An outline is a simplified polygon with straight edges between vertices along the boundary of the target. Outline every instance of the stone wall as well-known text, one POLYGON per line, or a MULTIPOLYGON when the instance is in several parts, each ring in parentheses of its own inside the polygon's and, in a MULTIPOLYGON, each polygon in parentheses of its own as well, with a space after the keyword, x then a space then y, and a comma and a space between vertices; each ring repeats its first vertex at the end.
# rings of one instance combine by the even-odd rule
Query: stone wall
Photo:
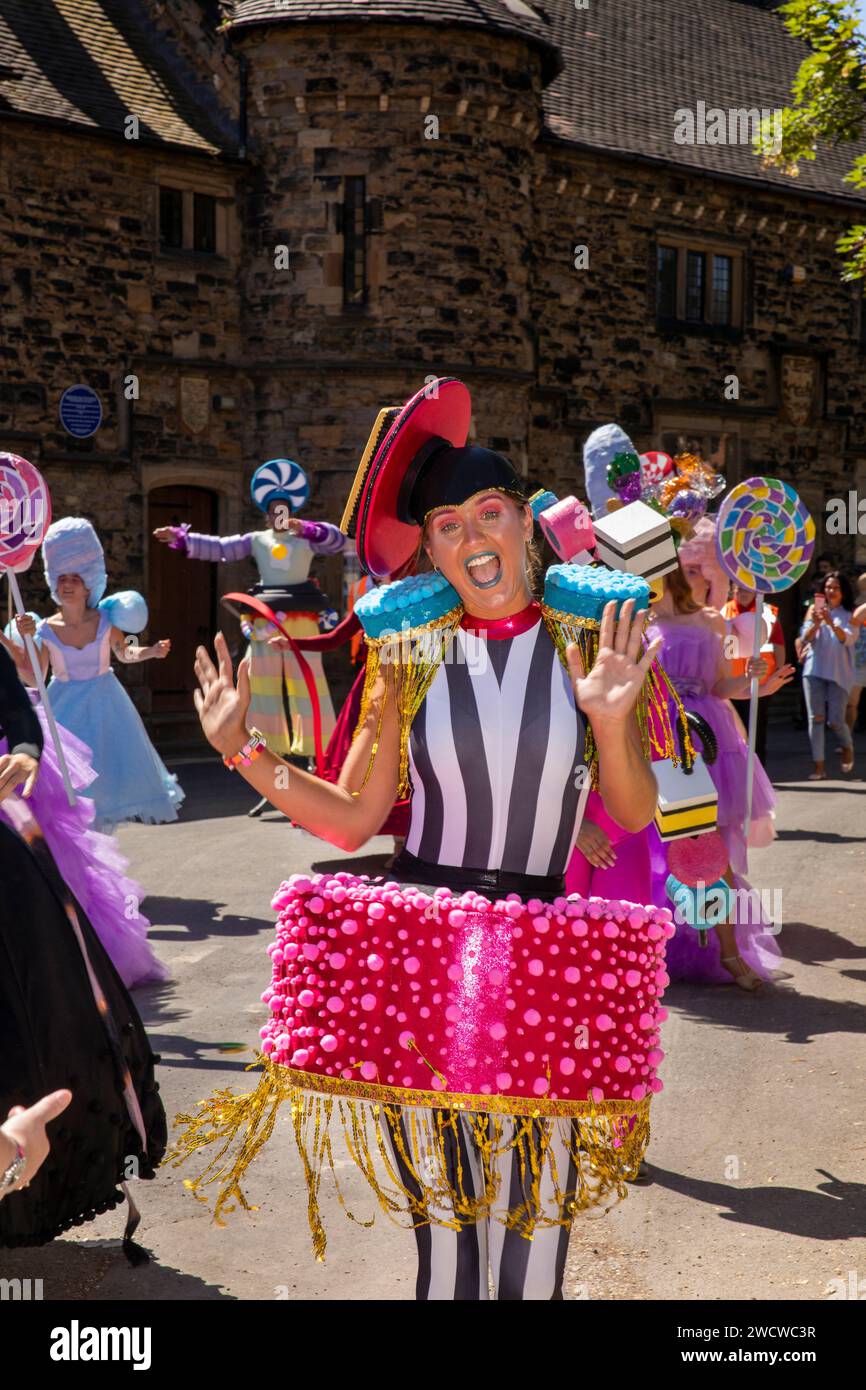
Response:
MULTIPOLYGON (((316 503, 338 516, 348 483, 379 405, 403 399, 432 375, 453 373, 528 384, 533 363, 529 280, 533 238, 532 171, 540 108, 538 60, 516 41, 491 42, 483 35, 406 27, 392 46, 363 25, 239 31, 234 41, 249 61, 249 150, 257 171, 249 206, 244 274, 244 336, 255 378, 254 454, 264 457, 292 441, 302 461, 316 466, 316 503), (368 240, 369 303, 362 313, 343 309, 342 240, 337 223, 345 176, 364 175, 377 220, 368 240), (289 269, 274 269, 275 247, 288 246, 289 269)), ((520 452, 525 431, 509 432, 509 446, 520 452)))
MULTIPOLYGON (((145 542, 143 488, 146 469, 162 464, 173 471, 218 467, 230 477, 230 489, 240 490, 243 465, 243 382, 237 378, 240 342, 237 229, 230 236, 227 258, 159 252, 158 185, 161 179, 221 193, 234 219, 238 172, 181 152, 144 150, 126 142, 52 132, 47 160, 47 134, 37 126, 0 124, 0 283, 4 330, 0 342, 0 437, 4 447, 24 454, 43 470, 51 488, 56 516, 81 511, 98 525, 114 581, 142 587, 145 542), (81 382, 97 390, 103 405, 103 425, 91 439, 78 442, 63 430, 58 413, 62 391, 81 382), (204 381, 205 429, 188 427, 180 411, 182 376, 204 381), (213 394, 239 396, 237 410, 220 414, 208 404, 213 394), (138 392, 138 399, 126 400, 126 389, 138 392)), ((42 604, 46 597, 38 565, 24 581, 32 599, 42 604)), ((188 411, 193 427, 202 420, 188 411)))
MULTIPOLYGON (((688 417, 694 427, 731 430, 739 436, 740 474, 773 473, 794 484, 820 520, 827 497, 855 485, 858 455, 866 465, 866 352, 859 342, 859 290, 842 283, 835 241, 851 220, 838 206, 631 163, 615 164, 542 142, 543 165, 536 186, 538 256, 534 286, 535 320, 539 327, 538 383, 534 393, 531 452, 540 472, 563 488, 581 480, 581 443, 593 426, 614 419, 623 424, 639 447, 659 447, 658 426, 665 417, 688 417), (746 256, 745 319, 741 334, 660 332, 655 313, 655 248, 657 237, 670 234, 740 247, 746 256), (818 358, 823 389, 807 422, 792 423, 781 382, 780 361, 786 355, 818 358), (589 268, 574 269, 573 248, 579 243, 588 247, 589 268), (789 284, 783 273, 792 263, 805 268, 805 283, 789 284), (739 400, 725 399, 726 377, 738 377, 739 400)), ((827 543, 852 564, 855 538, 827 543)))

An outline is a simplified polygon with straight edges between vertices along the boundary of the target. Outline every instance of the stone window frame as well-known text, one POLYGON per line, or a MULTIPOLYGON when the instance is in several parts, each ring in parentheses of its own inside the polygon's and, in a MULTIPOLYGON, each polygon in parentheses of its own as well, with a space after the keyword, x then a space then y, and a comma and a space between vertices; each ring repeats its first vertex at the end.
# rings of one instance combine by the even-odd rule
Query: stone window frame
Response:
POLYGON ((652 281, 653 314, 659 330, 705 334, 741 335, 745 328, 748 252, 745 246, 737 242, 657 230, 653 236, 652 281), (729 323, 716 323, 707 317, 712 290, 712 275, 706 276, 703 292, 705 317, 699 320, 689 319, 685 316, 687 252, 730 257, 732 264, 731 306, 731 319, 729 323), (658 297, 658 250, 663 247, 674 248, 677 253, 677 311, 675 317, 662 316, 659 312, 658 297))
POLYGON ((153 217, 154 239, 158 256, 162 259, 200 257, 210 262, 216 259, 226 260, 230 257, 235 237, 231 223, 235 201, 234 190, 227 188, 224 182, 193 172, 158 167, 155 172, 153 191, 153 217), (164 247, 160 238, 160 192, 161 188, 172 188, 183 195, 183 247, 164 247), (196 249, 194 244, 195 194, 213 197, 215 205, 215 249, 209 252, 196 249))
POLYGON ((702 457, 714 464, 725 477, 729 489, 741 480, 743 449, 743 434, 741 424, 728 416, 704 414, 688 409, 665 408, 655 415, 653 429, 654 449, 674 454, 687 445, 674 444, 671 435, 680 435, 691 441, 702 440, 709 436, 722 436, 732 448, 726 447, 724 460, 715 460, 711 450, 701 449, 702 457))

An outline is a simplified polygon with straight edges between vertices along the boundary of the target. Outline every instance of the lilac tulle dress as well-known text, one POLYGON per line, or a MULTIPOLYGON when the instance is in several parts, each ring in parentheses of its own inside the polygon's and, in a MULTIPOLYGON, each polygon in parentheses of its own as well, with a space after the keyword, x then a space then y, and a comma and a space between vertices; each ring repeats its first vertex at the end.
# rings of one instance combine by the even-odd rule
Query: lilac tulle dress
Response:
MULTIPOLYGON (((745 962, 765 980, 776 976, 780 953, 776 934, 772 934, 772 902, 765 903, 746 878, 749 847, 765 847, 775 838, 774 820, 775 792, 759 760, 755 759, 751 826, 747 845, 745 837, 747 746, 739 720, 730 703, 711 694, 721 660, 721 636, 708 627, 654 618, 647 631, 647 641, 661 635, 664 644, 658 658, 687 710, 696 712, 710 724, 719 746, 716 760, 708 769, 718 794, 718 829, 727 847, 737 893, 734 921, 739 952, 745 962)), ((731 983, 732 977, 720 963, 720 943, 714 930, 706 932, 707 945, 701 948, 698 932, 685 924, 676 924, 676 936, 667 942, 667 969, 672 979, 685 979, 697 982, 731 983)), ((659 906, 672 906, 664 888, 668 875, 667 848, 652 825, 648 832, 652 865, 652 902, 659 906)))
MULTIPOLYGON (((72 783, 77 795, 75 807, 69 805, 54 745, 43 709, 36 704, 36 712, 43 729, 44 745, 38 774, 29 802, 56 864, 72 895, 80 904, 127 988, 168 978, 168 971, 153 953, 147 939, 148 921, 138 910, 145 893, 138 884, 126 876, 127 861, 122 857, 115 838, 93 830, 94 802, 82 794, 96 779, 87 746, 61 724, 57 726, 72 783)), ((0 803, 0 818, 16 830, 16 796, 0 803)), ((8 751, 6 740, 0 736, 0 755, 8 751)))

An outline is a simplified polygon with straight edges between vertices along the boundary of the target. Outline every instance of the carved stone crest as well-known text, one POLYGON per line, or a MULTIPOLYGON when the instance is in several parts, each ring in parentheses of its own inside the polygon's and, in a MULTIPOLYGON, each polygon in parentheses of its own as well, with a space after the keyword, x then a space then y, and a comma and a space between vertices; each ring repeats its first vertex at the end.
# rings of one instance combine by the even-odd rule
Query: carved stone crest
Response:
POLYGON ((210 383, 207 377, 181 376, 179 382, 179 413, 184 428, 191 433, 198 434, 206 430, 209 424, 210 412, 210 383))
POLYGON ((818 390, 819 372, 819 363, 817 358, 811 356, 793 355, 783 355, 781 367, 782 404, 787 422, 796 425, 806 425, 813 418, 818 390))

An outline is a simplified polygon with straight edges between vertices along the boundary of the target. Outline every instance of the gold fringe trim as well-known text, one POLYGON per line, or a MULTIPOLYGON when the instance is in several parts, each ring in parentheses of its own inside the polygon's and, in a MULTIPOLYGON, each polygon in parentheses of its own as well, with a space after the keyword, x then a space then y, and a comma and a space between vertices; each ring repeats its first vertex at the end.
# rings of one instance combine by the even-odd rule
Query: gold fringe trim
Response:
MULTIPOLYGON (((442 617, 426 625, 378 639, 367 638, 368 652, 365 679, 355 737, 363 726, 369 714, 374 689, 382 667, 393 671, 399 726, 399 778, 396 799, 406 797, 409 789, 409 741, 411 726, 459 626, 463 613, 462 604, 442 617)), ((388 681, 379 708, 377 729, 368 764, 359 792, 365 787, 370 777, 380 738, 385 705, 390 686, 388 681)))
MULTIPOLYGON (((654 751, 659 759, 670 759, 676 767, 681 760, 670 714, 670 701, 676 706, 681 727, 684 757, 694 759, 695 753, 688 730, 681 701, 660 664, 654 661, 646 677, 635 709, 644 757, 650 762, 654 751)), ((597 621, 580 617, 542 605, 542 616, 563 664, 567 668, 566 648, 573 643, 579 647, 585 673, 589 673, 598 658, 599 626, 597 621)), ((591 786, 598 789, 598 754, 591 726, 587 720, 584 754, 585 765, 589 769, 591 786)))
POLYGON ((324 1259, 326 1242, 319 1197, 323 1174, 329 1170, 339 1203, 348 1218, 368 1228, 376 1218, 360 1219, 349 1209, 337 1177, 332 1140, 334 1127, 386 1216, 400 1226, 438 1225, 458 1229, 489 1216, 530 1239, 535 1229, 569 1225, 576 1212, 625 1197, 627 1181, 635 1176, 650 1140, 650 1096, 641 1101, 569 1101, 417 1091, 300 1073, 262 1057, 256 1062, 263 1070, 255 1091, 236 1097, 227 1089, 200 1103, 194 1115, 178 1114, 176 1123, 185 1126, 166 1160, 176 1166, 211 1145, 220 1145, 204 1171, 184 1184, 204 1203, 200 1190, 219 1183, 214 1209, 216 1223, 239 1206, 253 1211, 239 1186, 248 1168, 271 1136, 281 1103, 290 1102, 294 1136, 306 1177, 309 1222, 315 1258, 324 1259), (504 1210, 499 1199, 503 1154, 517 1155, 524 1202, 504 1210), (462 1161, 461 1132, 476 1148, 481 1168, 480 1191, 470 1191, 462 1161), (558 1173, 552 1141, 563 1120, 572 1121, 565 1142, 570 1172, 558 1173), (544 1174, 550 1178, 554 1195, 541 1197, 544 1174))

